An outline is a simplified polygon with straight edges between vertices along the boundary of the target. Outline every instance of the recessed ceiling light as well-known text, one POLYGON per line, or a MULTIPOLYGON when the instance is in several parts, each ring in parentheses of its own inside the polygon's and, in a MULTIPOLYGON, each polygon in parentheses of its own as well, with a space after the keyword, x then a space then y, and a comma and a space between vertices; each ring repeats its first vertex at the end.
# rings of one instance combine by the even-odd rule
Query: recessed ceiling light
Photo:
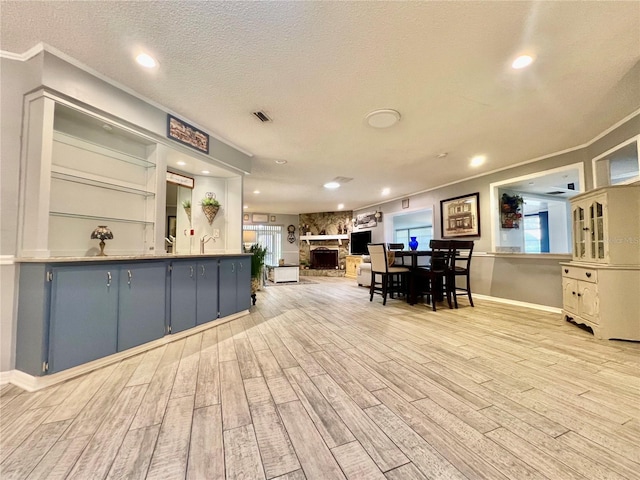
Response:
POLYGON ((435 157, 438 158, 444 158, 448 156, 448 152, 443 152, 439 154, 435 157))
POLYGON ((249 206, 245 205, 244 204, 243 209, 248 209, 248 207, 249 206))
POLYGON ((157 66, 157 63, 155 59, 149 55, 145 53, 140 53, 136 58, 137 63, 146 68, 153 68, 157 66))
POLYGON ((340 184, 337 182, 333 181, 324 184, 324 188, 331 189, 336 189, 340 187, 340 184))
POLYGON ((470 164, 472 167, 476 167, 481 165, 485 162, 486 158, 486 156, 482 155, 477 155, 472 158, 470 164))
POLYGON ((373 127, 378 128, 387 128, 392 126, 399 121, 401 116, 400 113, 395 110, 389 109, 383 109, 379 110, 373 111, 366 115, 366 119, 368 124, 373 127))
POLYGON ((383 188, 381 194, 384 196, 389 195, 390 191, 390 189, 388 188, 383 188))
POLYGON ((185 166, 186 164, 187 163, 183 161, 179 161, 175 163, 177 163, 177 165, 181 166, 185 166))
POLYGON ((287 160, 275 160, 275 163, 281 165, 286 164, 287 162, 287 160))
POLYGON ((102 127, 104 130, 110 133, 113 131, 113 127, 107 124, 103 124, 102 127))
POLYGON ((514 60, 512 64, 512 68, 515 69, 520 69, 524 68, 528 66, 533 62, 533 58, 531 56, 527 55, 521 55, 514 60))
POLYGON ((211 172, 207 170, 202 170, 201 173, 204 174, 208 174, 211 172))
POLYGON ((338 204, 337 208, 339 209, 337 210, 341 210, 344 209, 344 204, 340 203, 342 204, 338 204))
POLYGON ((260 194, 260 191, 258 190, 254 190, 253 193, 256 194, 260 194))

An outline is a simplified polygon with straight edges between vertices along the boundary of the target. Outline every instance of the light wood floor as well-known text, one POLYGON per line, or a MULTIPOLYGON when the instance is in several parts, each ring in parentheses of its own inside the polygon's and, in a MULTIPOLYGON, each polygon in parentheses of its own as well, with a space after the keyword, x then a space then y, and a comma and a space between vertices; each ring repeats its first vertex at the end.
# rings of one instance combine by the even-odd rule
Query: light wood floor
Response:
POLYGON ((480 301, 472 309, 462 298, 460 310, 439 309, 435 314, 426 305, 411 306, 391 299, 384 308, 378 295, 371 304, 366 289, 356 287, 353 280, 319 278, 315 284, 270 287, 258 293, 258 303, 247 316, 56 386, 30 394, 8 384, 1 388, 0 477, 38 479, 184 479, 409 479, 438 478, 535 479, 638 479, 640 470, 640 344, 595 340, 589 333, 561 320, 560 315, 480 301))

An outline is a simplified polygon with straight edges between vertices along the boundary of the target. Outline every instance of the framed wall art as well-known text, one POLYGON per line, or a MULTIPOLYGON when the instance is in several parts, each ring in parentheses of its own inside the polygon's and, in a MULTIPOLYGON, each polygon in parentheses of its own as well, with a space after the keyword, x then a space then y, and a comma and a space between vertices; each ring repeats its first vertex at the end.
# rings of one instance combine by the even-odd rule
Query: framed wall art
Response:
POLYGON ((440 201, 440 211, 442 238, 454 238, 461 237, 480 236, 479 194, 480 193, 474 193, 440 201))
POLYGON ((207 154, 209 153, 209 135, 204 132, 169 114, 167 115, 167 137, 207 154))

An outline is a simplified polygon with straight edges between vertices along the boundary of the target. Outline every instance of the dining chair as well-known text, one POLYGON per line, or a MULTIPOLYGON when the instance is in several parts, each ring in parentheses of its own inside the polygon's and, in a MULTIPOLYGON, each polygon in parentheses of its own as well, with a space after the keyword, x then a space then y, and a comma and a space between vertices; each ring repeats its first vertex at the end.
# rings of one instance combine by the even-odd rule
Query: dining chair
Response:
POLYGON ((406 293, 404 290, 407 284, 406 278, 410 271, 407 267, 390 266, 386 248, 384 244, 369 244, 368 248, 371 259, 371 272, 370 301, 372 301, 374 293, 380 293, 383 298, 383 305, 386 305, 387 294, 391 294, 393 299, 393 293, 406 293))
POLYGON ((427 303, 431 303, 433 311, 436 311, 436 306, 437 300, 446 294, 447 301, 450 309, 452 306, 452 297, 454 285, 454 278, 452 274, 452 262, 453 255, 451 243, 447 240, 430 240, 431 262, 429 266, 416 268, 414 271, 416 286, 420 295, 427 295, 427 303))
POLYGON ((451 241, 452 249, 452 273, 453 293, 455 308, 458 308, 457 295, 467 295, 472 308, 474 306, 471 293, 470 278, 470 266, 474 245, 474 241, 451 241), (455 280, 457 276, 462 276, 466 277, 466 287, 457 287, 455 280))
MULTIPOLYGON (((387 247, 388 251, 400 251, 404 250, 405 247, 403 243, 387 243, 387 247)), ((396 257, 395 260, 394 265, 404 265, 404 257, 396 257)))

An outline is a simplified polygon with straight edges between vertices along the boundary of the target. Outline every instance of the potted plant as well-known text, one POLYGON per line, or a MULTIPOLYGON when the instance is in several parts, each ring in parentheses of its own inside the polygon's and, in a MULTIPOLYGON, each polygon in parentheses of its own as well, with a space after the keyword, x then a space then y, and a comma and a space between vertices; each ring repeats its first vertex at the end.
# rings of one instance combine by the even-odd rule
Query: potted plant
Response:
POLYGON ((267 249, 259 244, 256 243, 251 246, 248 253, 252 253, 251 262, 251 297, 255 306, 256 301, 256 292, 262 288, 262 275, 264 267, 267 249))
POLYGON ((191 200, 184 200, 182 203, 182 205, 188 217, 189 221, 190 224, 191 222, 191 200))
POLYGON ((522 196, 516 194, 512 195, 503 192, 500 203, 501 203, 501 224, 502 228, 519 228, 519 224, 522 217, 520 210, 524 200, 522 196))
POLYGON ((220 204, 212 193, 208 193, 206 197, 201 200, 200 205, 201 205, 210 226, 211 225, 220 207, 220 204))

